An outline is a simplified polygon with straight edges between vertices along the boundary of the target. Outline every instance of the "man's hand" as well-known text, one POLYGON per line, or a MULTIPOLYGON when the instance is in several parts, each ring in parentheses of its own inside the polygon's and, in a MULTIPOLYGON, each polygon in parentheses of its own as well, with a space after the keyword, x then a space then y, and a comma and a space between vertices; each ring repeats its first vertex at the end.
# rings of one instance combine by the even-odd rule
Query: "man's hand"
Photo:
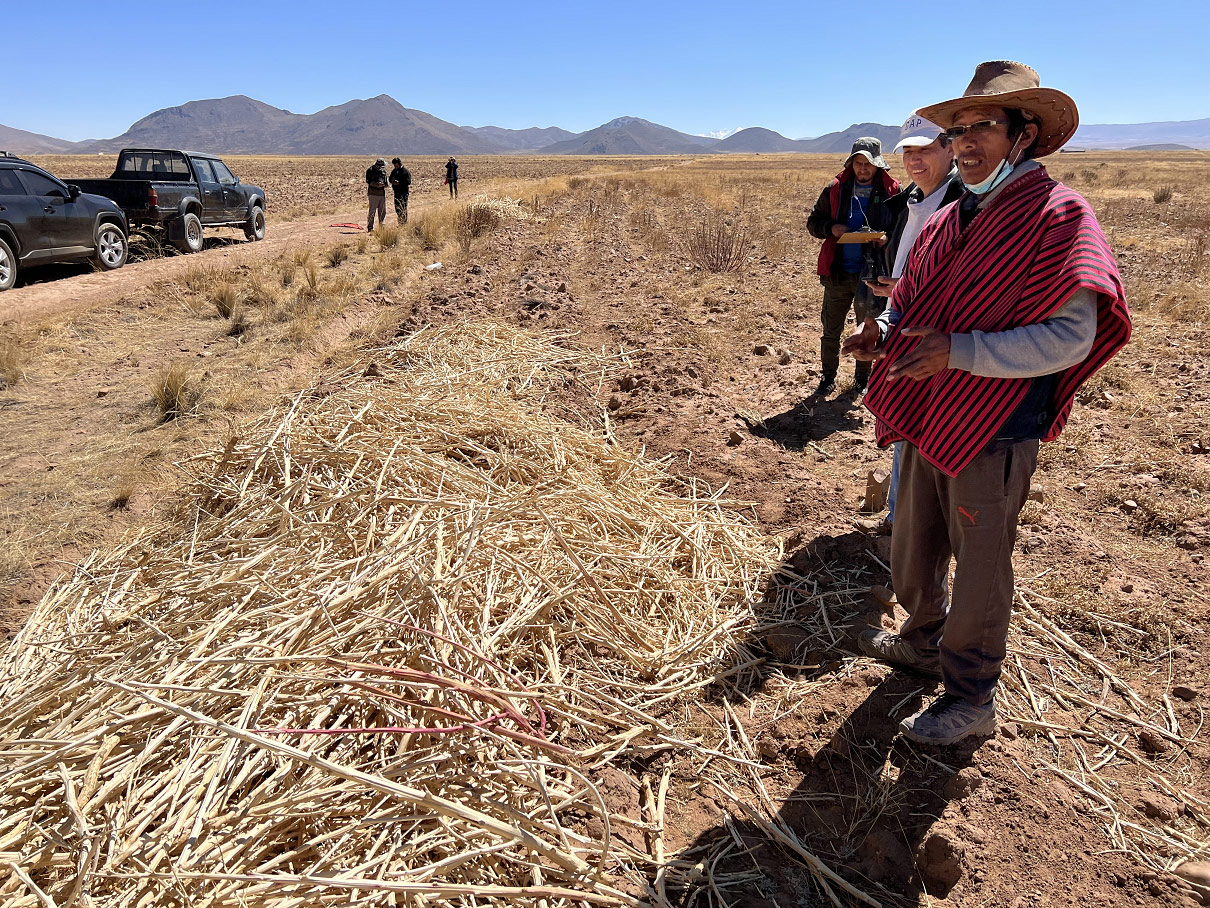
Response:
POLYGON ((874 281, 865 281, 867 286, 874 295, 883 298, 889 298, 892 294, 898 279, 886 277, 881 277, 874 281))
POLYGON ((849 232, 847 226, 842 223, 836 223, 831 229, 832 236, 838 239, 845 233, 849 232))
POLYGON ((867 317, 858 332, 845 340, 842 347, 842 352, 862 361, 873 361, 880 358, 885 354, 877 349, 880 341, 880 330, 876 321, 871 317, 867 317))
POLYGON ((901 333, 905 336, 922 338, 920 343, 909 353, 895 360, 888 369, 887 378, 890 381, 903 377, 919 380, 925 379, 948 367, 948 361, 950 350, 950 334, 942 333, 931 327, 901 329, 901 333))

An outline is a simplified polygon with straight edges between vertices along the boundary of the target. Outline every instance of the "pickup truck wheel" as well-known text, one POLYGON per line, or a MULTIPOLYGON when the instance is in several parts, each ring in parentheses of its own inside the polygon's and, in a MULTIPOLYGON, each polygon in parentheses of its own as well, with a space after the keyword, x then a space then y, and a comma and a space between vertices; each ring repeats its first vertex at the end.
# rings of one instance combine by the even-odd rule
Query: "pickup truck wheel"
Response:
POLYGON ((123 266, 127 260, 128 248, 126 238, 118 227, 110 223, 104 223, 98 228, 95 240, 95 251, 92 261, 100 270, 108 271, 115 270, 123 266))
POLYGON ((202 223, 196 214, 191 212, 183 215, 180 235, 176 242, 177 249, 184 253, 198 252, 202 250, 204 242, 203 229, 202 223))
POLYGON ((248 239, 254 241, 263 240, 266 234, 266 222, 264 210, 258 205, 252 208, 248 221, 244 224, 244 231, 248 239))
POLYGON ((17 274, 17 259, 11 248, 4 239, 0 239, 0 291, 8 290, 14 286, 17 274))

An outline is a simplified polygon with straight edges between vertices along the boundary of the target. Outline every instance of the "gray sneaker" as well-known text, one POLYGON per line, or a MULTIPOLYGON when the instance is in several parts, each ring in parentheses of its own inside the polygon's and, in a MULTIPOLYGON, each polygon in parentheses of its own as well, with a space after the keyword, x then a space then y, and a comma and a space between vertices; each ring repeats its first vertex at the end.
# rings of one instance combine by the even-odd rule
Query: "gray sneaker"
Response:
POLYGON ((943 694, 926 708, 903 720, 900 725, 901 732, 909 739, 918 743, 938 745, 950 745, 970 736, 984 736, 994 734, 997 728, 997 714, 994 701, 984 706, 977 706, 955 695, 943 694))
POLYGON ((882 630, 870 628, 861 632, 858 639, 859 649, 865 654, 895 667, 909 670, 933 678, 942 678, 938 654, 923 653, 897 634, 882 630))

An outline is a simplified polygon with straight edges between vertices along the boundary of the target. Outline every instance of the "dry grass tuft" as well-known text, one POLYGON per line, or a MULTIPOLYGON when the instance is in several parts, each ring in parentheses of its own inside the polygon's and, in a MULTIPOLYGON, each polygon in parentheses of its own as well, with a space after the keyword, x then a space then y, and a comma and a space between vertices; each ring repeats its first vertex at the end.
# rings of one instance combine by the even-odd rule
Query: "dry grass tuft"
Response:
POLYGON ((233 283, 220 283, 210 293, 210 299, 221 318, 230 319, 242 301, 243 295, 233 283))
POLYGON ((152 378, 150 388, 153 398, 165 421, 179 418, 194 412, 200 400, 200 392, 188 366, 182 363, 176 363, 164 368, 152 378))
POLYGON ((389 226, 385 224, 381 224, 374 230, 374 236, 381 250, 386 250, 394 248, 398 245, 401 232, 399 226, 389 226))
POLYGON ((17 333, 6 331, 0 338, 0 390, 13 387, 24 378, 28 349, 28 341, 17 333))
POLYGON ((1154 190, 1152 196, 1153 202, 1157 204, 1164 204, 1170 201, 1173 195, 1173 188, 1170 186, 1163 186, 1154 190))
POLYGON ((334 268, 338 267, 343 263, 348 260, 349 254, 348 248, 343 245, 338 245, 330 248, 325 255, 325 260, 330 268, 334 268))

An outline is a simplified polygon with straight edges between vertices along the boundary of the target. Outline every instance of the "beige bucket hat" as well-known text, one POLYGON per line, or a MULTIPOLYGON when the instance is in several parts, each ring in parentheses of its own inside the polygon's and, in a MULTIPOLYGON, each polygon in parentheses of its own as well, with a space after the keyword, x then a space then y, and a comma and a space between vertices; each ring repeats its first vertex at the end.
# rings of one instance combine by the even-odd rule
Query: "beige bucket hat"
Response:
POLYGON ((1055 152, 1071 138, 1079 124, 1079 115, 1074 101, 1066 94, 1056 89, 1041 87, 1038 73, 1026 65, 1011 61, 989 61, 978 64, 973 77, 962 97, 921 108, 917 114, 945 128, 952 126, 954 117, 962 110, 983 106, 997 106, 1022 110, 1040 125, 1034 156, 1041 157, 1055 152))

